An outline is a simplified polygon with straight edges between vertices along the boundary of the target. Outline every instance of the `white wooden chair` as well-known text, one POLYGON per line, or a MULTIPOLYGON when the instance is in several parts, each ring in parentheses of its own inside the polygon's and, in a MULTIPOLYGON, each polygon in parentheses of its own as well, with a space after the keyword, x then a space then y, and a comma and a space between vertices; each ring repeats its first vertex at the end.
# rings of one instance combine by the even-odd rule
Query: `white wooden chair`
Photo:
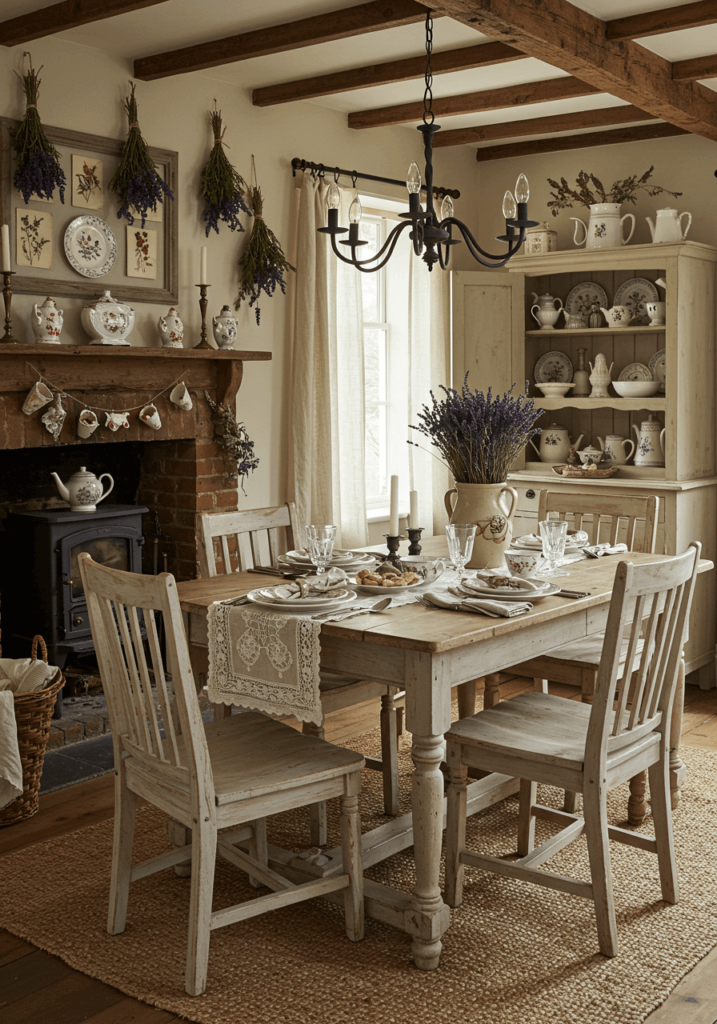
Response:
POLYGON ((675 903, 678 897, 668 773, 671 711, 681 662, 701 545, 693 542, 685 553, 648 565, 619 564, 592 706, 540 692, 528 692, 454 724, 446 735, 451 780, 448 795, 446 850, 446 901, 454 908, 462 903, 465 864, 594 900, 600 951, 610 957, 618 952, 608 841, 612 839, 657 854, 663 901, 675 903), (520 777, 517 862, 478 854, 466 850, 466 783, 468 767, 520 777), (612 789, 644 769, 649 769, 655 836, 651 838, 608 825, 605 796, 612 789), (538 867, 585 831, 592 882, 579 881, 538 867), (584 817, 536 804, 537 782, 583 793, 584 817), (621 642, 628 635, 628 664, 635 659, 642 630, 645 643, 630 687, 622 686, 615 705, 616 688, 621 672, 621 642), (536 817, 564 825, 563 829, 536 849, 533 841, 536 817))
POLYGON ((203 725, 197 703, 174 577, 166 573, 154 578, 101 567, 85 553, 78 560, 110 718, 115 758, 115 809, 108 931, 113 936, 125 930, 130 882, 167 867, 191 861, 189 929, 185 988, 190 995, 200 995, 206 988, 210 931, 295 902, 343 889, 346 933, 353 942, 363 937, 363 885, 358 800, 362 755, 302 734, 260 714, 244 713, 203 725), (269 867, 265 816, 334 797, 340 798, 343 873, 297 885, 269 867), (192 831, 192 843, 141 863, 131 864, 136 796, 141 796, 192 831), (211 912, 216 853, 249 874, 252 885, 270 887, 272 893, 211 912), (168 687, 157 631, 157 612, 163 617, 167 669, 171 676, 174 700, 168 687), (140 615, 147 635, 143 644, 140 615), (230 826, 235 830, 216 834, 230 826))
MULTIPOLYGON (((297 543, 303 546, 303 532, 294 503, 288 502, 282 506, 224 513, 202 513, 199 518, 199 534, 200 568, 203 576, 208 577, 261 565, 264 551, 268 550, 269 564, 274 564, 282 550, 278 536, 278 530, 285 530, 286 549, 292 549, 297 543), (247 561, 245 548, 247 534, 253 562, 247 561)), ((394 816, 398 815, 398 761, 397 757, 399 729, 398 716, 394 700, 400 689, 360 678, 321 672, 321 698, 324 717, 330 712, 380 699, 381 759, 366 758, 366 767, 383 772, 384 813, 394 816)), ((314 805, 311 809, 311 833, 313 845, 322 846, 326 843, 325 805, 314 805)), ((302 730, 306 733, 324 738, 324 727, 305 722, 302 730)), ((366 730, 363 724, 354 735, 366 730)), ((222 713, 229 714, 232 710, 227 707, 222 713)))

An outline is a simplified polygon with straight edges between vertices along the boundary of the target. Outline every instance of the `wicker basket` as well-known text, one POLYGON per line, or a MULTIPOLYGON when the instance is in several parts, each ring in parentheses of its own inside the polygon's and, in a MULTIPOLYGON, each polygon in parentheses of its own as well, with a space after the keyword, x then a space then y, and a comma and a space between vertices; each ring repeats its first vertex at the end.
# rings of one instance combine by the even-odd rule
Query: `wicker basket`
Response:
MULTIPOLYGON (((58 669, 56 676, 46 688, 30 693, 13 695, 19 747, 23 773, 23 793, 9 804, 0 809, 0 827, 26 819, 34 815, 38 811, 40 783, 51 719, 57 695, 64 682, 63 673, 58 669)), ((32 660, 37 660, 37 648, 39 643, 43 660, 47 663, 47 649, 42 636, 34 636, 32 643, 32 660)))

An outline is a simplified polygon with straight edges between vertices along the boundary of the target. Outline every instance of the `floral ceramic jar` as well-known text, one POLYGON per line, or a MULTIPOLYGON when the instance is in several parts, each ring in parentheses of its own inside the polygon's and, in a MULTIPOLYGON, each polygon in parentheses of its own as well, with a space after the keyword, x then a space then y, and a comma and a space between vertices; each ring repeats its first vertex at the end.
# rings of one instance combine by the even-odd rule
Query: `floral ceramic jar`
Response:
POLYGON ((111 295, 110 291, 106 290, 98 301, 89 306, 84 307, 81 314, 81 319, 83 326, 92 339, 91 344, 95 344, 118 346, 129 346, 128 336, 134 327, 135 319, 135 312, 133 308, 126 304, 116 301, 111 295))
POLYGON ((57 308, 53 298, 47 297, 40 307, 34 303, 32 313, 31 324, 37 343, 60 344, 60 335, 63 325, 63 310, 57 308))
POLYGON ((158 322, 158 326, 163 347, 174 348, 183 348, 183 338, 184 326, 175 307, 171 307, 165 316, 160 316, 158 322))
POLYGON ((233 349, 237 336, 238 318, 234 317, 229 306, 225 305, 218 316, 213 317, 213 332, 215 340, 219 349, 233 349))

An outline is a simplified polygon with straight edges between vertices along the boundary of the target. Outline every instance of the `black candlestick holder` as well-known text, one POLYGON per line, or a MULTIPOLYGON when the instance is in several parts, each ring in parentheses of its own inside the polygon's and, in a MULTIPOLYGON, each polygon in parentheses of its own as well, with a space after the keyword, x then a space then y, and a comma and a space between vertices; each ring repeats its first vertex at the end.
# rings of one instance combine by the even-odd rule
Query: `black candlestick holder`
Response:
POLYGON ((408 555, 420 555, 422 549, 420 542, 422 532, 424 528, 413 528, 409 527, 407 530, 410 542, 408 550, 408 555))
POLYGON ((391 562, 394 566, 398 567, 399 557, 398 552, 400 541, 404 539, 403 535, 393 536, 386 534, 384 536, 387 542, 388 552, 386 560, 391 562))
POLYGON ((2 271, 4 282, 3 292, 5 307, 5 334, 0 340, 1 343, 12 344, 18 344, 19 342, 12 334, 11 305, 12 296, 11 279, 15 272, 10 271, 2 271))
POLYGON ((194 347, 200 349, 208 350, 212 348, 207 339, 206 315, 208 306, 207 291, 209 285, 205 284, 196 285, 200 290, 200 297, 199 302, 202 320, 200 340, 199 344, 194 347))

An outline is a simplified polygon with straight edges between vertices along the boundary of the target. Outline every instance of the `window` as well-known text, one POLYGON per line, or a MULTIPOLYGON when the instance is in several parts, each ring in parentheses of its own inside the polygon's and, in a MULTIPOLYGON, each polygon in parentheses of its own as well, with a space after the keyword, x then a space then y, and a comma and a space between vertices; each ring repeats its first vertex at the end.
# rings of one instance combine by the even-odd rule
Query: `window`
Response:
MULTIPOLYGON (((375 273, 362 275, 365 405, 365 476, 367 509, 373 509, 387 505, 390 473, 388 435, 389 414, 388 393, 390 327, 386 317, 386 267, 375 273)), ((384 243, 387 231, 386 220, 384 216, 364 214, 360 227, 360 237, 368 243, 361 251, 361 259, 376 253, 384 243)))

